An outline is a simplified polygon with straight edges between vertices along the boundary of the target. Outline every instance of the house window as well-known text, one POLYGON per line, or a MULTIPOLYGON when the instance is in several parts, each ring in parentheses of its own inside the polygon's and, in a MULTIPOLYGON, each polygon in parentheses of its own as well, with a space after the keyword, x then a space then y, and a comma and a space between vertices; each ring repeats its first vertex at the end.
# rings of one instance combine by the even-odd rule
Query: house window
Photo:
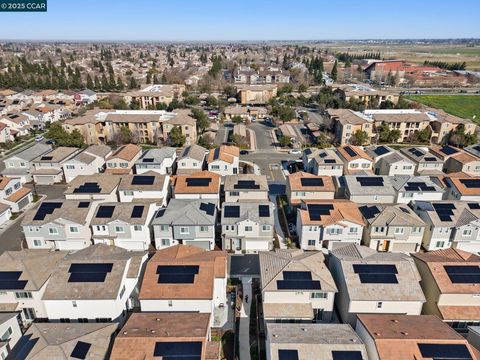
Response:
POLYGON ((35 311, 33 308, 23 308, 22 311, 23 315, 26 320, 34 320, 36 318, 35 311))
POLYGON ((403 234, 404 232, 404 228, 398 227, 396 227, 394 233, 397 234, 403 234))
POLYGON ((296 192, 296 196, 300 196, 303 197, 305 196, 305 192, 296 192))
POLYGON ((200 232, 208 232, 208 226, 200 226, 200 232))
POLYGON ((370 166, 371 165, 367 163, 363 163, 365 164, 362 164, 362 168, 369 168, 370 166))
POLYGON ((160 231, 167 231, 168 229, 168 225, 160 225, 160 231))
POLYGON ((270 225, 262 225, 262 231, 270 231, 271 228, 270 225))
POLYGON ((220 168, 220 166, 218 165, 211 165, 211 170, 219 170, 220 168))
POLYGON ((115 226, 115 232, 118 233, 124 233, 124 228, 121 226, 115 226))
POLYGON ((316 240, 308 240, 308 246, 315 246, 316 244, 316 240))
POLYGON ((415 195, 411 192, 405 192, 403 196, 405 198, 413 198, 413 195, 415 195))
POLYGON ((462 236, 471 236, 472 232, 472 230, 470 229, 464 229, 462 233, 462 236))
POLYGON ((173 301, 172 300, 168 300, 168 306, 171 307, 173 306, 173 301))
POLYGON ((66 169, 71 170, 75 169, 75 166, 73 165, 66 165, 66 169))
POLYGON ((421 232, 421 227, 414 227, 412 231, 412 233, 413 233, 417 234, 421 232))
POLYGON ((352 228, 349 228, 349 232, 352 234, 356 234, 358 232, 358 228, 354 227, 350 227, 352 228))
POLYGON ((119 296, 120 300, 123 296, 126 290, 126 288, 124 284, 120 292, 119 296))
POLYGON ((168 239, 161 239, 161 245, 164 246, 169 246, 170 244, 170 240, 168 239))
POLYGON ((436 247, 444 247, 445 242, 443 241, 440 241, 436 242, 436 247))
POLYGON ((333 235, 337 235, 342 234, 342 229, 338 229, 332 228, 334 229, 328 229, 327 232, 328 234, 333 235))
POLYGON ((376 307, 378 308, 376 309, 381 309, 383 306, 383 302, 377 302, 376 307))
POLYGON ((124 191, 124 195, 127 196, 133 196, 134 192, 132 191, 124 191))
POLYGON ((70 319, 68 318, 60 318, 60 323, 70 323, 70 319))
POLYGON ((70 233, 78 233, 79 231, 78 227, 76 226, 70 226, 69 229, 70 233))
POLYGON ((374 229, 376 233, 383 233, 385 229, 384 227, 375 227, 374 229))
POLYGON ((189 234, 189 228, 187 227, 180 227, 180 234, 189 234))
POLYGON ((79 318, 77 319, 78 323, 88 323, 88 318, 79 318))
POLYGON ((77 306, 77 302, 76 301, 72 301, 72 305, 75 309, 77 306))
POLYGON ((32 294, 31 292, 23 291, 18 291, 20 292, 15 292, 15 298, 18 299, 30 299, 32 298, 32 294))
POLYGON ((231 193, 230 191, 230 196, 239 196, 239 192, 237 191, 232 191, 231 193))
POLYGON ((59 233, 57 228, 49 228, 49 234, 52 235, 58 235, 59 233))
POLYGON ((106 226, 102 225, 103 226, 96 226, 97 231, 106 231, 106 226))
POLYGON ((141 231, 143 230, 143 226, 141 225, 134 225, 134 231, 141 231))
POLYGON ((253 231, 253 230, 252 226, 245 226, 245 232, 249 232, 253 231))
POLYGON ((0 337, 0 341, 7 342, 10 338, 10 337, 13 332, 11 327, 9 327, 4 334, 0 337))
POLYGON ((128 167, 128 163, 126 163, 122 162, 121 164, 120 162, 120 167, 123 168, 127 168, 128 167))
POLYGON ((33 243, 34 247, 40 247, 42 245, 42 241, 40 240, 33 240, 33 243))
POLYGON ((323 292, 312 292, 310 298, 313 299, 326 299, 327 297, 327 293, 323 292))

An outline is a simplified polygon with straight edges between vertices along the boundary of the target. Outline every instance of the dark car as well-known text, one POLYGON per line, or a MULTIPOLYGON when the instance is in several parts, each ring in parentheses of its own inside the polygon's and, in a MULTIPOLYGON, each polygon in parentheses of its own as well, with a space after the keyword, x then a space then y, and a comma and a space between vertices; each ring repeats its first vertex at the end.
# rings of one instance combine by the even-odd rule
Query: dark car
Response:
POLYGON ((248 155, 249 153, 249 151, 247 150, 240 150, 240 155, 248 155))

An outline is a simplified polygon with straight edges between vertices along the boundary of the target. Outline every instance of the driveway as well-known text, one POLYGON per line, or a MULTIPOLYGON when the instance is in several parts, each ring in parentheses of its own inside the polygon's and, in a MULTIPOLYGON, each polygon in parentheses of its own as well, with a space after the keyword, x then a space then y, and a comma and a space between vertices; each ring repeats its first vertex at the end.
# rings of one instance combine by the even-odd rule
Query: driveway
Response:
POLYGON ((243 294, 243 298, 242 307, 240 313, 239 338, 240 360, 250 360, 250 338, 249 334, 250 316, 250 307, 252 299, 252 278, 244 278, 242 281, 243 294), (246 302, 247 296, 248 298, 248 302, 246 302))
POLYGON ((260 272, 259 259, 258 254, 247 254, 245 255, 232 255, 228 257, 229 269, 229 277, 239 278, 240 277, 260 277, 260 272))
POLYGON ((246 160, 255 163, 259 167, 261 174, 266 175, 268 180, 285 184, 285 177, 282 170, 281 161, 284 160, 296 160, 300 159, 300 155, 292 155, 285 152, 279 152, 271 149, 267 150, 264 149, 251 152, 247 155, 241 155, 239 160, 246 160))
POLYGON ((260 121, 251 124, 247 127, 252 130, 253 130, 255 134, 256 140, 257 149, 262 150, 262 149, 267 150, 275 150, 275 147, 273 143, 271 134, 274 127, 266 125, 260 121))

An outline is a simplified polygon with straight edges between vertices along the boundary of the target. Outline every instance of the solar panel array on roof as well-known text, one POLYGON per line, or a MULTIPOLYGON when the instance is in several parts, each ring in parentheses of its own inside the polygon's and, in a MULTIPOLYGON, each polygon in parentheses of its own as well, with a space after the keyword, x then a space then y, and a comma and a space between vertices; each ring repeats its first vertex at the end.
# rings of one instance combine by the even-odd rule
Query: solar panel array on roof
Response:
POLYGON ((440 151, 446 155, 450 155, 454 154, 458 152, 458 150, 450 146, 446 145, 441 148, 440 151))
POLYGON ((199 273, 199 265, 158 265, 157 268, 156 274, 158 274, 158 283, 167 284, 183 284, 194 283, 195 275, 199 273))
POLYGON ((61 208, 63 203, 59 202, 43 202, 38 209, 33 219, 34 221, 43 220, 44 220, 45 216, 51 214, 57 209, 61 208))
POLYGON ((307 204, 307 209, 309 213, 310 220, 321 220, 321 216, 324 215, 330 215, 331 209, 332 211, 335 207, 331 204, 307 204))
POLYGON ((369 283, 376 284, 380 283, 385 284, 393 284, 398 283, 397 277, 396 275, 398 272, 395 265, 383 264, 354 264, 353 267, 355 273, 359 275, 361 283, 369 283))
POLYGON ((478 179, 460 179, 460 181, 465 187, 470 188, 480 188, 480 180, 478 179))
POLYGON ((301 290, 310 290, 321 289, 319 280, 312 280, 311 272, 305 271, 283 271, 283 280, 277 280, 277 289, 282 290, 292 290, 296 289, 301 290))
POLYGON ((425 157, 424 160, 428 162, 432 162, 437 161, 437 158, 433 157, 425 157))
POLYGON ((152 158, 144 158, 143 157, 142 162, 146 163, 150 163, 154 162, 154 159, 152 158))
POLYGON ((101 191, 101 189, 98 183, 92 182, 86 182, 74 190, 73 189, 73 193, 100 193, 101 191))
POLYGON ((421 354, 423 358, 431 358, 435 360, 468 360, 472 359, 471 355, 468 349, 465 344, 456 344, 434 343, 419 343, 418 346, 421 354))
POLYGON ((156 342, 153 357, 162 357, 163 360, 201 360, 202 356, 202 342, 156 342))
POLYGON ((332 351, 332 360, 362 360, 363 358, 361 352, 362 351, 351 351, 336 350, 332 351))
POLYGON ((26 280, 19 280, 20 277, 22 273, 21 271, 0 271, 0 290, 23 290, 25 287, 28 281, 26 280))
POLYGON ((48 161, 53 159, 53 157, 51 156, 43 156, 42 155, 41 160, 48 161))
POLYGON ((260 185, 256 184, 255 181, 251 180, 239 180, 238 179, 237 184, 234 185, 234 189, 253 189, 260 189, 260 185))
POLYGON ((480 203, 468 203, 468 207, 473 210, 477 210, 480 209, 480 203))
POLYGON ((259 217, 269 217, 270 215, 270 209, 269 205, 259 205, 259 217))
POLYGON ((323 152, 319 154, 319 157, 324 158, 328 156, 329 155, 325 152, 323 152))
POLYGON ((131 183, 133 185, 153 185, 155 178, 154 176, 136 175, 134 175, 131 183))
POLYGON ((410 148, 408 151, 414 155, 418 157, 420 157, 424 155, 425 153, 416 148, 410 148))
POLYGON ((325 158, 324 163, 335 163, 337 162, 333 159, 326 159, 325 158))
POLYGON ((347 146, 344 148, 347 153, 349 156, 353 157, 357 156, 357 153, 349 146, 347 146))
POLYGON ((426 185, 425 182, 407 182, 405 189, 407 191, 435 191, 435 187, 426 185))
POLYGON ((226 205, 228 206, 224 206, 223 213, 225 214, 223 214, 225 218, 238 218, 240 214, 240 207, 235 205, 226 205))
POLYGON ((86 342, 78 341, 71 354, 70 357, 78 359, 86 359, 87 354, 91 346, 91 344, 86 342))
POLYGON ((200 210, 205 212, 208 215, 214 215, 215 209, 215 204, 211 203, 201 203, 200 206, 200 210))
POLYGON ((209 185, 212 180, 211 178, 200 178, 190 177, 186 179, 187 186, 192 187, 209 186, 209 185))
POLYGON ((370 206, 364 205, 366 206, 361 206, 359 209, 362 214, 366 219, 370 219, 375 217, 380 211, 378 207, 376 206, 370 206))
POLYGON ((278 359, 281 360, 297 360, 299 359, 298 355, 298 351, 293 349, 279 349, 278 352, 278 359))
POLYGON ((131 218, 141 218, 143 214, 144 210, 145 207, 142 205, 137 205, 133 207, 131 215, 131 218))
POLYGON ((220 148, 216 148, 214 151, 214 153, 213 160, 217 160, 219 157, 220 152, 220 148))
POLYGON ((88 202, 79 202, 78 207, 79 208, 88 208, 90 206, 90 202, 86 201, 88 202))
POLYGON ((300 181, 301 181, 301 185, 305 187, 316 187, 314 186, 320 187, 324 186, 324 183, 322 178, 301 178, 300 181))
POLYGON ((480 267, 472 265, 444 265, 444 268, 452 283, 467 284, 476 284, 480 283, 480 267))
POLYGON ((384 181, 382 177, 370 176, 366 176, 368 177, 356 177, 357 182, 359 182, 362 187, 366 187, 383 186, 383 183, 384 181))
POLYGON ((72 283, 81 282, 98 282, 96 283, 104 282, 107 274, 111 272, 113 267, 113 263, 74 263, 70 265, 69 271, 70 275, 68 281, 68 282, 72 283))
POLYGON ((374 149, 374 153, 379 156, 383 155, 390 152, 390 150, 384 146, 379 146, 374 149))
POLYGON ((164 207, 163 209, 159 209, 157 212, 155 217, 158 218, 162 217, 164 214, 166 210, 164 207))
POLYGON ((441 222, 449 221, 452 221, 451 216, 453 216, 453 210, 456 209, 455 205, 450 203, 439 203, 435 204, 432 204, 433 207, 437 214, 441 222))
POLYGON ((98 218, 111 218, 113 214, 115 207, 115 206, 100 205, 98 209, 95 217, 98 218))

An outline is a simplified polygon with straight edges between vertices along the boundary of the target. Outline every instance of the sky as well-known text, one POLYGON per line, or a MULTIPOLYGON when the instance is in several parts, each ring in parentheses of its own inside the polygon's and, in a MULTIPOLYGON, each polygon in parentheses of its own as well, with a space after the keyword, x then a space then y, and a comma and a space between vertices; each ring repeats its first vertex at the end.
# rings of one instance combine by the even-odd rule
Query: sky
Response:
POLYGON ((396 2, 384 0, 165 0, 48 0, 48 9, 46 13, 22 13, 0 12, 0 40, 74 40, 161 41, 294 40, 384 39, 431 38, 480 38, 480 0, 459 0, 446 4, 446 0, 401 0, 396 2))

